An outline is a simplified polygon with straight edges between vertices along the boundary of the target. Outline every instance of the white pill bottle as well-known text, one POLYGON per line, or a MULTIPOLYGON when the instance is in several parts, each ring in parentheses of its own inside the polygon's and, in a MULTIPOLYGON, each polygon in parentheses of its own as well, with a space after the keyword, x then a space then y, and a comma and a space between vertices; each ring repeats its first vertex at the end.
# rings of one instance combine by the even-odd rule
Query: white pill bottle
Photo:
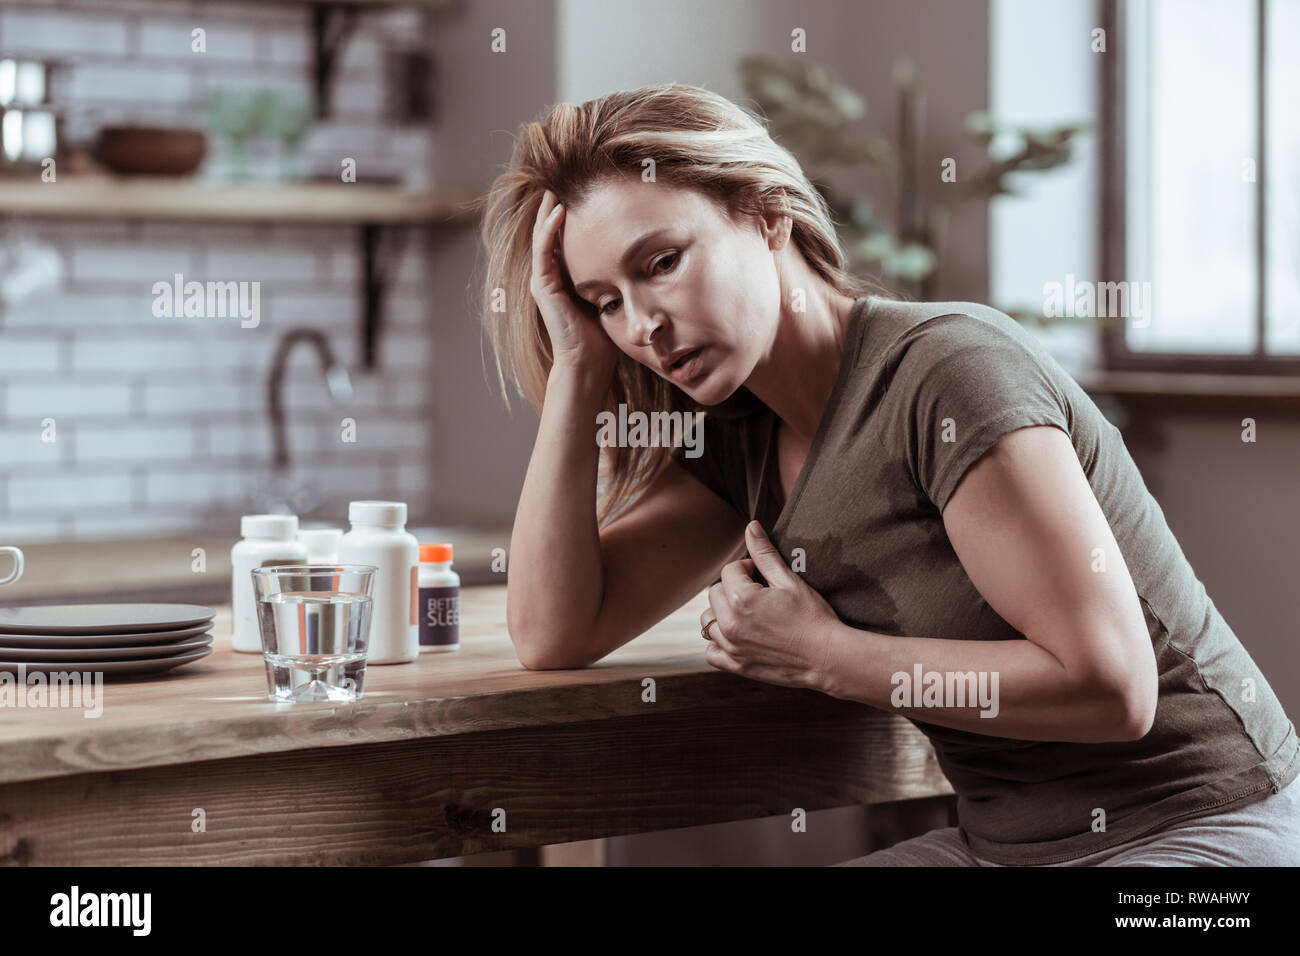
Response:
POLYGON ((232 646, 235 651, 262 653, 262 647, 253 582, 251 572, 254 568, 307 563, 307 549, 295 539, 298 532, 298 519, 296 515, 265 514, 242 516, 240 524, 242 539, 231 548, 232 584, 232 646))
POLYGON ((372 614, 366 656, 367 664, 394 664, 417 660, 419 656, 419 630, 416 610, 419 559, 417 538, 405 530, 407 512, 406 503, 386 501, 352 501, 349 506, 350 530, 341 537, 338 548, 338 564, 373 565, 378 569, 374 577, 372 614))
POLYGON ((338 564, 337 554, 339 542, 344 532, 342 528, 329 527, 325 528, 298 529, 297 540, 306 547, 308 564, 338 564))

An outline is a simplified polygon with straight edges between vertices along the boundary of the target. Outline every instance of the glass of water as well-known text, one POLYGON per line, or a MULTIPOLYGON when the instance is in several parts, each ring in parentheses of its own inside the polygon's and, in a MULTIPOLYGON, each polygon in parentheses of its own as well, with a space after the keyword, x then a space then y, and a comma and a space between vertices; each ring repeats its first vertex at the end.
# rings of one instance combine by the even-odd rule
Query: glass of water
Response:
POLYGON ((347 564, 323 565, 279 565, 252 569, 252 575, 270 699, 279 702, 316 701, 351 701, 362 697, 376 566, 347 564))

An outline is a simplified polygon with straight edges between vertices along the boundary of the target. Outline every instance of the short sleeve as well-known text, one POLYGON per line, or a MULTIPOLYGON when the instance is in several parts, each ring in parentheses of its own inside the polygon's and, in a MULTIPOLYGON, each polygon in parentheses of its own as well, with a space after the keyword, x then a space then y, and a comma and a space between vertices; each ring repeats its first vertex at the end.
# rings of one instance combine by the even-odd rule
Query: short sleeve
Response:
POLYGON ((737 424, 705 413, 703 420, 702 439, 694 449, 684 445, 674 448, 672 458, 690 474, 730 505, 744 518, 749 519, 742 503, 747 501, 747 487, 745 473, 745 459, 738 441, 737 424))
POLYGON ((907 345, 895 372, 894 386, 902 386, 899 428, 904 438, 907 462, 917 484, 941 512, 966 471, 1005 434, 1030 425, 1054 425, 1070 436, 1072 416, 1054 377, 1058 372, 1047 352, 1008 316, 1004 325, 962 313, 930 319, 907 345))

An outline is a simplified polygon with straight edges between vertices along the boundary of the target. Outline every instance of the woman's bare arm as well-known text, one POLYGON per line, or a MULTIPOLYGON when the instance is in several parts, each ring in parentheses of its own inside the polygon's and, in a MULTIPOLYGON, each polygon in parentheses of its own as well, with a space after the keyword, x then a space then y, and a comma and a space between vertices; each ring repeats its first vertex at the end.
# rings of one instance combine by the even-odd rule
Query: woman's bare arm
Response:
POLYGON ((607 381, 580 368, 557 365, 551 370, 534 450, 527 470, 512 533, 507 596, 508 629, 521 663, 530 669, 582 667, 599 659, 657 623, 700 591, 742 545, 745 522, 740 515, 676 463, 671 463, 635 504, 600 532, 595 509, 598 457, 596 418, 607 381))
POLYGON ((948 537, 968 577, 993 610, 1028 640, 985 641, 878 634, 833 624, 815 684, 829 695, 894 710, 906 717, 964 731, 1017 739, 1094 743, 1138 740, 1152 728, 1159 696, 1158 668, 1144 613, 1120 547, 1078 461, 1068 434, 1056 426, 1042 424, 1009 432, 966 472, 941 513, 948 537), (924 673, 970 675, 990 688, 989 700, 961 705, 895 707, 894 696, 901 684, 893 675, 910 678, 918 667, 924 673))

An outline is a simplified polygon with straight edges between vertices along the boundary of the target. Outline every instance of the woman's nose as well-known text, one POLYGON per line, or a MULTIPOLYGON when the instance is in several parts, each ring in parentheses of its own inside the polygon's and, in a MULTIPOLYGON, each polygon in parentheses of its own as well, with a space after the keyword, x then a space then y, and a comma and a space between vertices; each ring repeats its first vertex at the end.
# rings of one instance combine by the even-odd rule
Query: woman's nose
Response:
POLYGON ((633 334, 636 344, 647 347, 651 345, 655 336, 663 324, 662 319, 647 313, 634 319, 633 334))

